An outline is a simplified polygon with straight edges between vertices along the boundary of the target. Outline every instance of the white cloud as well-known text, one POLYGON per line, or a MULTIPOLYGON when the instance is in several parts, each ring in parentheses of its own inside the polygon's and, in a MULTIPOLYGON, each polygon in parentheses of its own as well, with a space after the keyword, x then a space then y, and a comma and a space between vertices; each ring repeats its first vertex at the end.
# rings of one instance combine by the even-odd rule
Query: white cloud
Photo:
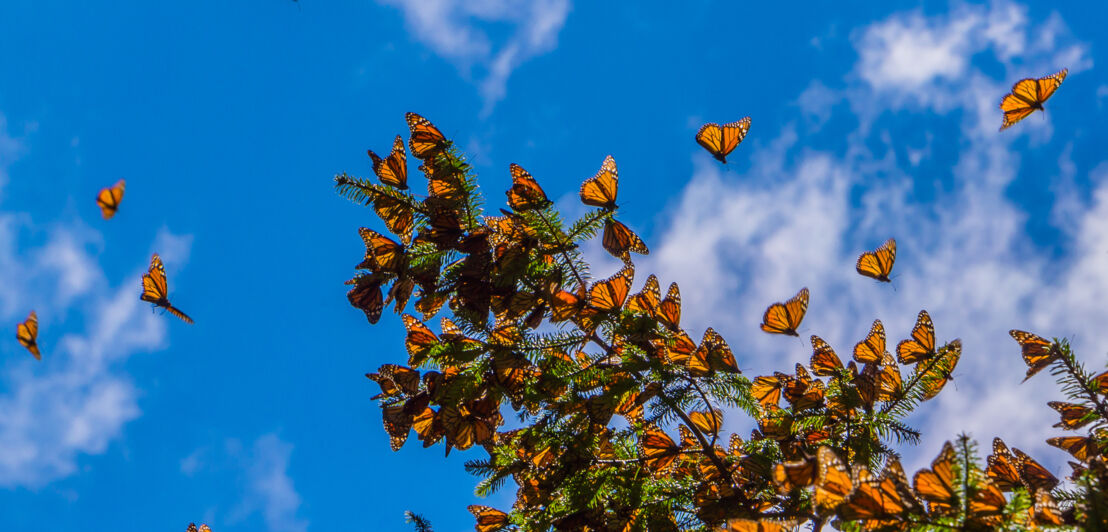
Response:
POLYGON ((403 12, 409 30, 436 53, 455 64, 466 77, 474 77, 475 69, 480 92, 484 102, 483 114, 487 114, 505 95, 507 81, 513 70, 532 57, 554 50, 557 44, 557 37, 570 11, 570 0, 482 0, 474 1, 452 0, 378 0, 383 4, 395 6, 403 12), (499 42, 491 34, 505 25, 513 29, 508 37, 499 42))
MULTIPOLYGON (((116 286, 110 286, 94 255, 101 235, 75 221, 50 229, 48 239, 38 247, 21 246, 22 231, 28 224, 26 215, 5 215, 0 218, 0 277, 11 281, 0 293, 0 314, 6 323, 21 320, 31 307, 38 311, 43 362, 36 362, 13 343, 2 378, 5 384, 0 396, 0 486, 22 486, 36 488, 76 472, 78 456, 103 453, 111 442, 119 437, 124 424, 140 415, 134 384, 118 366, 124 360, 137 353, 164 347, 166 339, 165 317, 154 314, 138 300, 140 275, 147 265, 139 261, 116 286), (85 333, 65 331, 68 320, 81 320, 85 333)), ((155 242, 174 257, 186 256, 190 237, 176 236, 163 229, 155 242)))
POLYGON ((247 515, 257 512, 261 514, 268 530, 272 532, 301 532, 307 529, 307 521, 296 516, 302 501, 288 473, 289 462, 293 446, 282 440, 275 434, 270 433, 262 436, 255 441, 249 454, 245 455, 238 449, 237 441, 229 442, 228 449, 232 454, 240 455, 245 472, 244 498, 240 506, 233 514, 232 521, 239 521, 247 515))
POLYGON ((0 191, 1 193, 8 180, 8 175, 7 170, 11 163, 19 157, 23 152, 25 148, 23 143, 20 139, 14 138, 8 133, 6 117, 0 113, 0 191))
MULTIPOLYGON (((656 272, 663 283, 680 282, 685 324, 692 334, 713 325, 730 341, 744 370, 753 376, 789 368, 811 356, 808 342, 764 334, 757 328, 764 308, 808 285, 813 299, 801 333, 821 335, 846 359, 876 317, 884 322, 892 344, 908 335, 920 308, 930 311, 941 341, 961 337, 965 351, 952 385, 936 401, 923 405, 913 420, 926 436, 920 448, 903 450, 913 464, 931 459, 943 441, 964 430, 988 443, 994 435, 1043 458, 1048 465, 1061 466, 1066 456, 1045 446, 1046 429, 1057 417, 1044 403, 1060 396, 1047 374, 1021 385, 1024 370, 1017 344, 1006 335, 1009 328, 1024 328, 1046 335, 1075 337, 1075 348, 1094 366, 1100 366, 1108 336, 1092 325, 1108 319, 1108 227, 1108 172, 1094 170, 1089 179, 1095 191, 1091 203, 1062 197, 1023 204, 1012 199, 1007 189, 1019 173, 1023 153, 1009 144, 1024 131, 1039 145, 1052 136, 1048 117, 999 134, 996 102, 1012 82, 988 77, 970 61, 977 54, 991 54, 1011 74, 1016 63, 1049 72, 1055 59, 1066 54, 1081 69, 1092 62, 1056 16, 1038 26, 1029 26, 1024 8, 1000 1, 989 8, 959 7, 949 16, 927 17, 918 12, 896 15, 863 29, 856 41, 860 61, 836 95, 817 82, 799 98, 801 109, 842 96, 861 117, 858 131, 846 132, 847 150, 826 151, 799 144, 794 125, 786 124, 769 146, 748 153, 752 169, 744 175, 725 174, 703 154, 697 153, 695 175, 666 219, 652 254, 638 261, 640 272, 656 272), (898 161, 883 117, 902 108, 924 91, 931 93, 910 111, 958 110, 962 125, 942 141, 962 150, 954 161, 898 161), (859 252, 875 247, 891 235, 897 238, 899 251, 893 286, 878 284, 853 272, 859 252), (1026 226, 1031 217, 1050 217, 1053 207, 1059 213, 1053 219, 1071 238, 1060 259, 1029 241, 1026 226)), ((1075 172, 1067 149, 1044 174, 1070 176, 1075 172)))

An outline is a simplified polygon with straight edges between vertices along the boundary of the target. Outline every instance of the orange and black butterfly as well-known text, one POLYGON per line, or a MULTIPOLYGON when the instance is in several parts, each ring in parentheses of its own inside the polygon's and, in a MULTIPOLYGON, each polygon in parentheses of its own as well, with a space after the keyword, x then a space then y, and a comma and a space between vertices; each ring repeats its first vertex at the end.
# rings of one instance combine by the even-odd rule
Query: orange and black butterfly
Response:
POLYGON ((815 483, 817 479, 818 467, 818 462, 813 456, 794 461, 775 464, 773 472, 773 478, 779 493, 785 494, 799 488, 804 488, 815 483))
POLYGON ((384 302, 381 286, 383 282, 381 278, 375 275, 362 275, 350 280, 344 284, 355 286, 347 292, 348 300, 352 306, 362 310, 371 324, 377 323, 383 313, 384 302))
POLYGON ((1020 344, 1023 358, 1028 368, 1024 381, 1030 378, 1059 358, 1060 353, 1054 349, 1052 343, 1044 338, 1029 332, 1014 329, 1009 331, 1010 335, 1020 344))
POLYGON ((627 310, 652 315, 656 313, 661 302, 661 298, 659 285, 656 275, 650 274, 647 279, 642 290, 631 297, 627 304, 627 310))
POLYGON ((1060 481, 1044 467, 1018 448, 1013 448, 1012 451, 1014 453, 1021 480, 1032 492, 1038 490, 1052 490, 1060 481))
POLYGON ((723 415, 721 410, 713 408, 709 411, 693 411, 688 414, 689 419, 696 428, 700 430, 702 434, 711 435, 718 434, 722 427, 723 415))
POLYGON ((481 505, 469 505, 466 509, 475 516, 476 520, 475 530, 478 532, 493 532, 501 529, 509 524, 509 514, 490 507, 481 505))
POLYGON ((1007 501, 1002 491, 991 481, 985 479, 978 487, 975 493, 971 496, 969 501, 970 523, 976 525, 981 525, 978 529, 984 529, 988 527, 995 527, 999 522, 1005 508, 1007 501))
POLYGON ((672 330, 679 330, 681 311, 681 301, 679 289, 677 283, 671 283, 668 288, 666 296, 660 303, 657 310, 656 317, 664 324, 672 330))
POLYGON ((812 335, 810 339, 813 349, 813 354, 810 361, 810 367, 815 375, 824 377, 835 376, 844 367, 840 359, 829 344, 818 336, 812 335))
POLYGON ((1088 462, 1089 458, 1100 454, 1099 448, 1096 442, 1093 438, 1078 436, 1070 436, 1068 437, 1054 437, 1047 440, 1047 444, 1064 450, 1082 462, 1088 462))
POLYGON ((776 405, 779 403, 782 390, 788 382, 789 376, 779 372, 775 372, 774 376, 760 376, 755 378, 751 385, 750 392, 753 397, 765 408, 769 405, 776 405))
POLYGON ((858 259, 856 265, 856 269, 859 274, 884 282, 890 282, 889 276, 895 260, 896 252, 896 243, 893 238, 889 238, 886 242, 875 250, 862 253, 858 259))
POLYGON ((1093 409, 1082 405, 1057 401, 1049 401, 1048 406, 1058 411, 1061 417, 1061 421, 1052 426, 1056 428, 1063 428, 1067 430, 1075 430, 1082 427, 1095 420, 1096 416, 1091 416, 1093 409))
POLYGON ((711 123, 706 124, 699 129, 695 137, 697 143, 706 149, 716 159, 723 163, 727 163, 726 158, 743 140, 748 133, 751 122, 750 117, 745 117, 738 121, 722 125, 711 123))
POLYGON ((402 244, 407 245, 411 243, 414 224, 413 211, 411 206, 396 198, 380 193, 373 201, 375 211, 385 224, 389 231, 400 237, 402 244))
POLYGON ((544 191, 534 178, 526 170, 514 163, 509 166, 512 179, 512 186, 507 192, 508 202, 512 209, 520 211, 545 208, 550 202, 544 191))
POLYGON ((675 461, 680 452, 679 446, 661 429, 652 426, 645 429, 639 440, 638 452, 646 468, 652 471, 657 472, 665 469, 675 461))
POLYGON ((931 470, 925 469, 916 473, 913 480, 915 491, 920 497, 929 502, 929 509, 931 513, 944 514, 956 507, 958 497, 955 490, 953 466, 956 458, 954 448, 948 440, 944 445, 940 453, 931 464, 931 470))
POLYGON ((110 187, 106 187, 100 190, 96 198, 96 203, 100 208, 104 219, 110 219, 116 214, 124 194, 125 188, 125 180, 121 179, 110 187))
POLYGON ((192 319, 184 313, 170 304, 168 297, 167 281, 163 264, 158 254, 154 253, 152 257, 148 273, 142 275, 142 285, 143 289, 140 299, 152 303, 156 306, 164 308, 169 312, 189 324, 193 323, 192 319))
POLYGON ((439 344, 439 338, 420 320, 408 314, 403 314, 402 318, 407 331, 405 343, 407 351, 409 355, 409 362, 411 366, 416 367, 422 364, 430 350, 439 344))
POLYGON ((761 326, 762 330, 769 333, 784 334, 794 336, 799 336, 797 330, 807 310, 809 301, 809 291, 805 286, 794 297, 787 301, 774 303, 766 309, 761 326))
POLYGON ((910 364, 929 359, 935 355, 935 334, 932 321, 926 310, 921 310, 911 334, 912 338, 900 342, 897 346, 898 361, 902 364, 910 364))
POLYGON ((729 346, 720 334, 709 327, 704 333, 701 343, 686 361, 686 366, 690 374, 697 377, 709 375, 715 371, 720 371, 732 373, 741 373, 733 354, 729 346))
POLYGON ((644 255, 649 254, 649 250, 643 240, 623 223, 609 218, 605 223, 605 227, 602 242, 604 249, 614 256, 626 260, 628 256, 628 252, 632 252, 644 255))
POLYGON ((1001 491, 1009 491, 1022 485, 1019 470, 1016 459, 1011 453, 1008 448, 1000 438, 994 438, 993 447, 993 453, 987 457, 988 466, 985 473, 1001 491))
POLYGON ((37 344, 38 322, 36 313, 32 310, 25 321, 17 325, 17 339, 37 360, 41 360, 41 354, 37 344))
POLYGON ((817 455, 818 469, 813 499, 815 506, 823 512, 836 508, 854 488, 850 472, 833 450, 826 446, 821 446, 818 450, 817 455))
POLYGON ((390 397, 403 394, 414 395, 419 391, 420 377, 419 372, 409 368, 392 364, 384 364, 374 373, 367 373, 366 377, 380 385, 381 393, 370 399, 374 400, 384 397, 390 397))
POLYGON ((903 489, 907 483, 898 462, 892 461, 893 465, 887 466, 885 474, 877 478, 862 473, 853 490, 839 509, 839 515, 849 521, 862 520, 869 521, 882 526, 885 522, 896 519, 918 505, 909 491, 903 489))
POLYGON ((1014 84, 1010 93, 1004 96, 999 105, 1004 114, 1001 131, 1024 119, 1036 110, 1044 110, 1043 104, 1051 97, 1061 84, 1068 73, 1068 69, 1064 69, 1054 74, 1040 78, 1027 78, 1019 80, 1014 84))
POLYGON ((584 204, 610 210, 614 210, 617 206, 616 202, 618 189, 618 171, 613 157, 610 155, 605 158, 599 171, 592 177, 587 180, 582 184, 579 195, 584 204))
POLYGON ((374 172, 384 184, 400 189, 407 189, 407 171, 406 154, 402 137, 398 135, 395 139, 392 151, 388 157, 383 159, 371 150, 366 150, 372 161, 374 172))
POLYGON ((1033 513, 1035 521, 1040 524, 1059 526, 1065 524, 1066 520, 1053 497, 1045 490, 1041 490, 1035 493, 1035 500, 1033 508, 1033 513))
POLYGON ((601 311, 617 311, 622 308, 627 298, 634 274, 634 266, 627 265, 614 275, 606 280, 595 283, 589 290, 587 301, 588 307, 601 311))
POLYGON ((737 518, 728 520, 723 529, 726 532, 788 532, 796 530, 797 523, 790 521, 780 521, 764 519, 756 521, 754 520, 737 518))
POLYGON ((410 112, 405 114, 410 131, 409 147, 413 155, 420 159, 427 159, 433 157, 446 147, 447 141, 441 131, 425 118, 415 113, 410 112))
POLYGON ((365 259, 356 267, 360 269, 369 269, 375 272, 383 272, 400 273, 404 257, 404 247, 379 233, 363 227, 359 229, 359 233, 366 247, 365 259))
POLYGON ((853 359, 861 363, 880 363, 884 357, 886 350, 886 339, 885 330, 880 320, 875 320, 872 325, 869 333, 865 339, 855 345, 854 350, 853 359))

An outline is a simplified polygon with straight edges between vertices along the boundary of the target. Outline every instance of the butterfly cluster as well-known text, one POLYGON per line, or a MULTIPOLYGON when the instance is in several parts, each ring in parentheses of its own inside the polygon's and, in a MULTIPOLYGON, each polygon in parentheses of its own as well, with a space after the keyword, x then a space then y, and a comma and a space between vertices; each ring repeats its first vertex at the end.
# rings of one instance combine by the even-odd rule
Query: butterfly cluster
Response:
MULTIPOLYGON (((580 199, 590 210, 576 220, 564 220, 536 178, 517 164, 510 165, 506 205, 490 215, 467 163, 451 142, 427 119, 409 112, 407 149, 418 159, 428 192, 417 193, 409 186, 405 141, 398 136, 387 159, 369 152, 377 181, 340 174, 334 179, 340 194, 374 209, 382 228, 358 230, 365 247, 347 298, 375 324, 390 304, 405 326, 406 362, 384 364, 366 375, 375 385, 385 431, 395 451, 414 435, 425 448, 442 443, 445 452, 483 450, 466 468, 483 478, 477 489, 483 496, 512 483, 516 502, 509 510, 470 505, 479 532, 507 529, 602 530, 688 530, 711 526, 738 531, 789 530, 804 524, 902 530, 931 526, 971 530, 1075 522, 1078 507, 1058 498, 1057 481, 1037 460, 998 441, 983 467, 968 437, 946 445, 931 465, 908 479, 893 445, 921 438, 904 418, 945 389, 963 352, 960 340, 939 341, 932 317, 924 310, 895 346, 888 342, 885 324, 875 319, 843 360, 829 343, 812 334, 808 364, 796 364, 794 370, 747 378, 729 342, 711 327, 695 336, 683 327, 680 287, 649 274, 636 292, 633 253, 647 253, 643 240, 617 219, 618 170, 611 156, 579 188, 580 199), (594 277, 580 250, 583 242, 595 237, 624 264, 615 273, 594 277), (725 418, 747 415, 757 424, 747 436, 728 430, 725 418)), ((804 287, 791 298, 768 306, 759 327, 767 333, 798 336, 811 296, 804 287)), ((1030 375, 1068 360, 1057 345, 1029 334, 1012 332, 1023 347, 1030 375)), ((857 258, 858 274, 889 283, 898 247, 890 240, 857 258)), ((1062 428, 1097 426, 1095 406, 1058 402, 1062 428)), ((1092 471, 1101 447, 1093 440, 1054 439, 1092 471)), ((747 120, 737 141, 726 125, 704 133, 704 144, 717 147, 721 161, 747 132, 747 120)), ((1108 387, 1108 375, 1089 380, 1108 387)))

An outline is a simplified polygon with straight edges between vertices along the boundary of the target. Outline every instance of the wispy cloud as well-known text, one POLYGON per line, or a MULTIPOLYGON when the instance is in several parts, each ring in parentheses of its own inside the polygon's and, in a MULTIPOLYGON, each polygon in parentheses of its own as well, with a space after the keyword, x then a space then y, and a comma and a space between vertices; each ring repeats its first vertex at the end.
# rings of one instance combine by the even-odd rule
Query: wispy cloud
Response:
MULTIPOLYGON (((137 389, 118 365, 132 355, 165 346, 166 328, 164 317, 153 314, 138 299, 139 274, 145 269, 145 262, 135 263, 135 269, 115 286, 109 285, 96 257, 100 234, 76 221, 53 227, 46 241, 38 247, 20 245, 28 217, 21 215, 4 215, 0 217, 0 278, 7 280, 0 294, 0 316, 12 324, 33 308, 38 311, 44 360, 37 364, 12 343, 8 348, 13 352, 2 376, 4 384, 0 392, 0 486, 22 486, 35 488, 74 473, 79 455, 102 453, 120 434, 124 425, 141 414, 136 401, 137 389), (69 320, 81 321, 85 332, 60 332, 69 320)), ((154 246, 179 266, 187 256, 190 239, 162 230, 154 246)))
POLYGON ((437 54, 450 61, 468 78, 475 79, 484 102, 483 114, 488 114, 505 95, 507 82, 513 70, 529 59, 552 50, 556 47, 558 35, 570 11, 570 0, 378 0, 383 4, 397 7, 403 12, 408 28, 416 38, 424 43, 437 54), (497 26, 511 28, 508 37, 501 39, 492 37, 497 26))
MULTIPOLYGON (((949 15, 898 14, 855 32, 859 63, 840 80, 817 81, 797 101, 818 127, 855 121, 836 121, 823 107, 829 102, 846 101, 858 119, 857 130, 843 132, 848 146, 825 149, 800 141, 796 124, 785 124, 766 147, 746 151, 751 169, 735 177, 698 152, 694 176, 683 192, 652 252, 638 268, 680 283, 689 330, 717 327, 730 340, 743 369, 757 376, 807 360, 811 352, 806 342, 764 334, 756 327, 767 304, 790 297, 803 285, 811 288, 812 298, 804 333, 821 335, 845 357, 877 317, 884 321, 892 343, 907 336, 921 307, 931 312, 941 341, 961 336, 965 350, 953 384, 938 399, 921 407, 915 422, 926 434, 921 450, 904 449, 917 462, 932 455, 945 440, 964 430, 984 439, 998 435, 1025 449, 1037 450, 1056 466, 1065 460, 1063 454, 1045 450, 1043 430, 1057 415, 1043 403, 1058 396, 1048 376, 1019 385, 1024 369, 1007 329, 1026 328, 1044 335, 1073 336, 1077 350, 1092 360, 1101 355, 1108 336, 1091 325, 1108 319, 1108 253, 1108 231, 1102 221, 1108 213, 1108 171, 1093 172, 1087 179, 1094 188, 1091 202, 1069 201, 1055 221, 1071 239, 1059 259, 1029 240, 1027 221, 1051 213, 1049 200, 1022 202, 1010 197, 1007 189, 1019 173, 1022 153, 1010 144, 1024 134, 1041 143, 1052 136, 1049 119, 1029 121, 1000 135, 996 103, 1016 76, 1050 72, 1067 64, 1072 72, 1091 66, 1086 47, 1074 40, 1058 17, 1032 25, 1022 7, 1000 1, 990 7, 958 7, 949 15), (934 134, 953 147, 943 152, 926 144, 921 155, 897 154, 904 144, 891 141, 889 117, 923 123, 936 112, 957 112, 962 124, 934 134), (891 235, 897 238, 899 251, 894 288, 858 276, 852 267, 859 252, 876 246, 891 235), (1006 67, 1004 79, 989 78, 972 60, 985 53, 1006 67), (941 153, 950 160, 927 160, 941 153)), ((1057 169, 1042 169, 1046 175, 1074 173, 1063 153, 1057 169)))
MULTIPOLYGON (((269 532, 304 532, 309 523, 298 515, 301 499, 288 472, 293 447, 274 433, 268 433, 257 438, 249 449, 244 449, 241 440, 231 439, 224 441, 223 452, 215 452, 205 446, 193 452, 181 462, 181 472, 191 477, 201 470, 211 472, 232 469, 239 473, 241 484, 237 489, 243 498, 227 514, 226 521, 230 524, 241 523, 252 515, 260 515, 269 532)), ((210 512, 209 521, 216 521, 216 512, 210 512)))
POLYGON ((2 199, 2 191, 8 180, 7 170, 11 163, 19 157, 24 150, 24 144, 20 139, 12 137, 8 131, 7 122, 6 117, 0 112, 0 199, 2 199))

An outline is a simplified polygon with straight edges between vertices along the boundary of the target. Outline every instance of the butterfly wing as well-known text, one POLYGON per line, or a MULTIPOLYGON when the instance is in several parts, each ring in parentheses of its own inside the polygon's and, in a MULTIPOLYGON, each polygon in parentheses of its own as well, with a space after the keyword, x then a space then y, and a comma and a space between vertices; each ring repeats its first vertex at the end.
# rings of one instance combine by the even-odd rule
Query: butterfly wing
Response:
POLYGON ((594 176, 583 183, 580 190, 580 198, 584 204, 611 210, 616 208, 616 201, 618 189, 618 171, 613 157, 609 155, 605 159, 599 171, 594 176))
POLYGON ((417 158, 425 160, 431 158, 445 148, 447 142, 441 131, 425 118, 415 113, 408 112, 405 117, 410 130, 409 147, 411 151, 417 158))
POLYGON ((380 158, 376 153, 371 150, 366 150, 373 163, 373 171, 384 184, 400 189, 408 189, 406 182, 407 177, 406 154, 402 137, 398 135, 395 139, 393 149, 389 156, 384 159, 380 158))
POLYGON ((468 511, 474 515, 476 519, 476 526, 475 528, 477 532, 493 532, 501 529, 509 524, 509 517, 507 513, 501 511, 487 506, 479 505, 471 505, 467 507, 468 511))
POLYGON ((900 342, 897 347, 898 361, 902 364, 909 364, 928 359, 935 355, 935 335, 932 321, 929 315, 925 310, 921 310, 911 334, 912 338, 900 342))
POLYGON ((810 361, 810 366, 814 375, 826 377, 837 375, 839 371, 843 368, 843 364, 831 346, 821 338, 813 334, 810 339, 813 349, 813 354, 810 361))
POLYGON ((143 292, 140 299, 162 306, 168 305, 167 294, 167 283, 164 266, 158 254, 154 253, 147 273, 142 276, 143 292))
POLYGON ((621 222, 609 218, 605 223, 605 227, 602 242, 604 249, 614 256, 623 259, 628 258, 628 252, 632 252, 644 255, 649 254, 649 250, 641 238, 621 222))
POLYGON ((104 219, 109 219, 113 217, 117 211, 125 191, 125 180, 121 179, 111 187, 106 187, 100 190, 95 201, 101 210, 104 219))
POLYGON ((1010 335, 1020 344, 1023 358, 1028 368, 1024 381, 1030 378, 1049 365, 1058 358, 1058 353, 1052 348, 1052 343, 1044 338, 1029 332, 1014 329, 1009 331, 1010 335))
POLYGON ((798 336, 796 330, 805 315, 809 299, 809 290, 805 286, 793 298, 784 303, 778 302, 771 305, 766 309, 761 326, 763 331, 770 333, 798 336))
POLYGON ((751 121, 750 117, 746 117, 738 121, 721 126, 715 123, 707 123, 699 129, 695 137, 696 141, 718 160, 723 163, 727 163, 726 158, 742 141, 748 132, 751 121))
POLYGON ((895 261, 896 249, 896 244, 894 239, 890 238, 881 246, 875 250, 862 253, 856 264, 856 271, 860 274, 884 282, 890 282, 889 275, 895 261))
POLYGON ((616 311, 622 308, 627 298, 634 273, 634 266, 627 265, 609 279, 595 283, 590 289, 587 300, 588 307, 602 311, 616 311))
POLYGON ((542 208, 550 203, 544 191, 534 178, 526 170, 514 163, 509 166, 512 179, 512 186, 507 192, 509 206, 516 211, 521 211, 542 208))
POLYGON ((25 321, 17 325, 17 339, 37 360, 41 360, 41 354, 37 345, 38 323, 36 312, 32 310, 25 321))
POLYGON ((857 361, 861 363, 877 363, 882 361, 886 348, 886 339, 885 330, 880 320, 875 320, 872 325, 869 333, 864 340, 855 345, 853 357, 857 361))

